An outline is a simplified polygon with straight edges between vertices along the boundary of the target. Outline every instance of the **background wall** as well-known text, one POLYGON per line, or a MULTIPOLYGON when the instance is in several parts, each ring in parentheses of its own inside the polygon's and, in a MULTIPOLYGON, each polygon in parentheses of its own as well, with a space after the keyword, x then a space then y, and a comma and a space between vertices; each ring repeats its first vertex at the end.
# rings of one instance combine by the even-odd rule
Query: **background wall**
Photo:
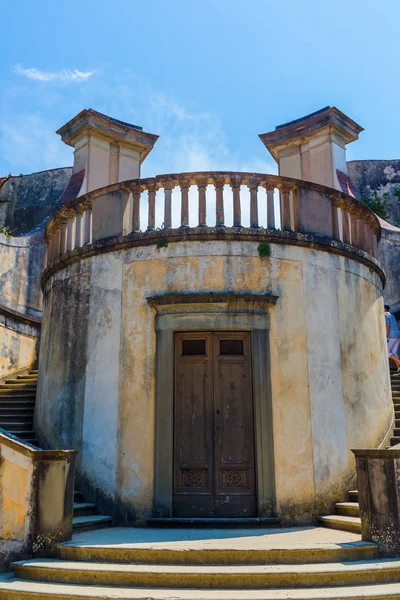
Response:
POLYGON ((48 215, 53 212, 68 182, 72 169, 66 168, 16 177, 10 176, 0 181, 0 229, 5 225, 7 234, 0 232, 0 377, 34 364, 37 360, 40 331, 40 320, 42 312, 42 296, 40 282, 46 254, 43 232, 48 215))
POLYGON ((155 246, 133 248, 95 256, 57 272, 46 284, 39 392, 36 419, 42 435, 54 445, 82 450, 78 470, 93 498, 109 508, 114 499, 118 518, 140 519, 151 512, 153 491, 155 368, 154 312, 145 298, 156 294, 213 291, 262 293, 270 292, 279 296, 277 305, 271 309, 271 368, 278 509, 288 523, 311 521, 312 515, 326 510, 347 489, 354 472, 354 461, 350 449, 359 446, 377 446, 386 435, 393 415, 385 344, 382 291, 379 278, 358 262, 331 253, 275 244, 270 259, 259 259, 256 242, 174 242, 159 251, 155 246))

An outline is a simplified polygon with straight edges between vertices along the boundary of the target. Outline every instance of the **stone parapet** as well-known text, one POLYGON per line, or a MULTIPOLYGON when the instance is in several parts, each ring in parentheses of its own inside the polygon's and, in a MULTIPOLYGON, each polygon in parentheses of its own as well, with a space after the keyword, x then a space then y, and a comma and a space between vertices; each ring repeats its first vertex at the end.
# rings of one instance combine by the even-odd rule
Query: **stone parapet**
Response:
POLYGON ((362 538, 366 541, 371 541, 377 544, 380 554, 384 556, 400 556, 400 447, 399 445, 387 450, 377 449, 361 449, 353 450, 356 460, 358 491, 362 528, 362 538))

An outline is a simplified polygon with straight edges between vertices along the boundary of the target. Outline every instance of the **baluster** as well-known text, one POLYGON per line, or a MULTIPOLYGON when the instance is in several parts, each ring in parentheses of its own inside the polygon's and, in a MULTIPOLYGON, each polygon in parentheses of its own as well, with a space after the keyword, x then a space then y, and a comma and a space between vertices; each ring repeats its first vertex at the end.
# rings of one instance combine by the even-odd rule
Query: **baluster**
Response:
POLYGON ((339 199, 335 196, 330 196, 331 209, 332 229, 332 239, 336 240, 340 240, 339 220, 338 209, 339 203, 339 199))
POLYGON ((267 187, 266 194, 267 192, 267 228, 270 229, 276 229, 275 220, 275 216, 274 193, 274 188, 272 187, 267 187))
POLYGON ((189 224, 189 190, 190 184, 186 181, 182 181, 184 182, 180 182, 181 194, 181 228, 187 228, 189 224))
POLYGON ((84 239, 83 243, 84 245, 89 244, 92 242, 92 205, 90 201, 84 213, 84 239))
POLYGON ((355 209, 353 205, 352 204, 349 208, 349 220, 350 224, 351 240, 351 245, 358 247, 358 223, 357 214, 355 209))
POLYGON ((141 189, 138 187, 134 187, 132 190, 132 232, 140 232, 140 205, 141 189))
POLYGON ((214 184, 216 192, 216 227, 224 227, 224 201, 223 197, 224 179, 217 178, 214 180, 214 184))
POLYGON ((281 229, 285 231, 291 231, 290 205, 290 189, 285 187, 281 187, 280 192, 281 217, 281 229))
POLYGON ((74 247, 79 249, 82 245, 83 230, 82 223, 83 218, 84 210, 80 205, 77 209, 77 212, 75 222, 75 238, 74 247))
POLYGON ((154 230, 155 226, 155 203, 157 187, 158 186, 154 183, 148 185, 147 190, 148 188, 148 222, 147 231, 154 230))
POLYGON ((242 184, 241 178, 232 178, 230 184, 232 189, 233 199, 233 227, 241 227, 241 211, 240 192, 241 182, 242 184))
POLYGON ((372 254, 373 247, 372 242, 371 218, 367 215, 364 220, 364 232, 365 246, 365 250, 370 254, 372 254))
POLYGON ((296 232, 300 231, 300 193, 299 188, 296 188, 292 190, 292 195, 293 217, 293 230, 296 232))
POLYGON ((50 265, 58 258, 60 250, 60 229, 58 228, 53 231, 50 237, 49 243, 47 251, 47 264, 50 265))
POLYGON ((74 221, 76 220, 72 216, 67 219, 67 251, 70 251, 74 249, 75 237, 74 225, 75 225, 74 221))
POLYGON ((206 204, 206 195, 207 181, 197 181, 198 193, 198 199, 199 203, 198 208, 198 227, 207 227, 206 204))
POLYGON ((258 190, 259 180, 250 180, 247 185, 250 191, 250 228, 259 228, 258 219, 258 190))
POLYGON ((357 212, 357 235, 358 247, 363 250, 365 250, 365 246, 364 225, 364 214, 362 210, 358 211, 357 212))
POLYGON ((60 251, 61 239, 61 231, 60 227, 57 227, 55 233, 54 252, 54 254, 53 261, 59 257, 61 253, 60 251))
POLYGON ((61 218, 60 223, 60 255, 64 255, 67 250, 67 234, 68 222, 66 218, 61 218))
POLYGON ((341 199, 339 205, 341 210, 342 220, 342 241, 347 244, 351 243, 350 217, 348 203, 345 199, 341 199))
POLYGON ((164 182, 164 229, 170 229, 172 225, 172 190, 174 187, 174 182, 164 182))
POLYGON ((378 229, 375 229, 375 227, 372 231, 372 255, 376 258, 377 258, 378 252, 378 229))

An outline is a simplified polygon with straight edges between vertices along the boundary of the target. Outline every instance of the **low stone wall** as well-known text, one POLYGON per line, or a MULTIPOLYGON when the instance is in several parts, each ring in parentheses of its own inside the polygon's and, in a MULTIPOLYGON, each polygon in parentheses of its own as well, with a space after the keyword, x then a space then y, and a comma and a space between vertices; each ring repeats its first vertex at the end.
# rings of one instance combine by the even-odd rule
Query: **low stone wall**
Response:
POLYGON ((50 555, 54 550, 57 543, 70 539, 72 532, 74 476, 75 451, 49 451, 41 450, 0 429, 0 552, 5 558, 6 564, 17 556, 37 555, 36 556, 50 555))

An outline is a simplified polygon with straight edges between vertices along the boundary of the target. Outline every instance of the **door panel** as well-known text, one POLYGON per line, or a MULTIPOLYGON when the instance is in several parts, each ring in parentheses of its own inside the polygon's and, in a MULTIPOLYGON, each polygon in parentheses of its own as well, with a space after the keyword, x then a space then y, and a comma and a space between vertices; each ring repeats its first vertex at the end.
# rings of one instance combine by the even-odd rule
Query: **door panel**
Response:
POLYGON ((196 333, 176 334, 175 345, 175 397, 174 420, 174 486, 173 509, 176 516, 242 517, 256 515, 254 456, 254 439, 250 334, 245 332, 213 333, 196 333))
POLYGON ((175 371, 174 446, 174 490, 173 507, 174 513, 183 516, 212 516, 213 512, 214 496, 213 431, 212 389, 212 334, 199 333, 201 334, 180 334, 176 336, 175 371))
POLYGON ((256 514, 254 470, 254 437, 252 395, 250 343, 250 333, 214 333, 214 402, 215 426, 215 516, 237 517, 244 516, 252 516, 256 514))

